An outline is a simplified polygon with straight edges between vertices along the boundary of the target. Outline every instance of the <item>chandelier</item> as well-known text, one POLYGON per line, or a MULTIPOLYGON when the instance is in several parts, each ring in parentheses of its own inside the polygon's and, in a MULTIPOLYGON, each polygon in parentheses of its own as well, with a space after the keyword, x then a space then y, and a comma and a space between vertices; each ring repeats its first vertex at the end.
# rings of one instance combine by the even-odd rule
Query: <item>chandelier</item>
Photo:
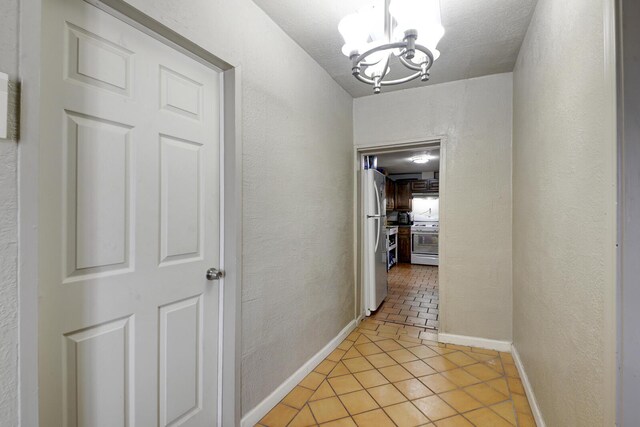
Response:
POLYGON ((340 21, 338 29, 346 42, 342 48, 343 54, 352 60, 352 75, 360 81, 372 85, 376 95, 381 92, 381 86, 402 84, 418 78, 426 82, 429 78, 429 70, 440 53, 436 48, 438 43, 444 34, 444 29, 441 24, 439 0, 381 0, 381 2, 364 8, 353 14, 347 15, 340 21), (390 64, 394 56, 408 75, 391 80, 387 79, 391 69, 390 64))

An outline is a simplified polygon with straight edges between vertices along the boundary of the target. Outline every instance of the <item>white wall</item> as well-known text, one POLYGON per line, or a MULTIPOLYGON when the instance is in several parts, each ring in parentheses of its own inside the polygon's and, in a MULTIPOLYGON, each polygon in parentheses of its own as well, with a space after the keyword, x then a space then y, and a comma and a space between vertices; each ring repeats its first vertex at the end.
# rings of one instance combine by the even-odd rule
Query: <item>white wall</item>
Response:
MULTIPOLYGON (((17 144, 13 141, 0 139, 0 426, 16 426, 19 418, 18 393, 18 310, 17 267, 17 144)), ((9 74, 12 80, 16 81, 18 70, 18 0, 1 0, 0 5, 0 71, 9 74)))
POLYGON ((511 195, 512 74, 507 73, 354 99, 354 137, 356 145, 376 145, 441 136, 446 136, 446 151, 445 168, 441 170, 441 179, 445 181, 446 191, 441 209, 441 219, 447 225, 443 236, 446 254, 440 269, 441 297, 441 332, 460 335, 510 341, 512 336, 511 195))
POLYGON ((615 323, 612 318, 615 275, 616 152, 612 76, 613 71, 612 52, 606 50, 605 4, 604 0, 539 0, 514 71, 513 232, 514 270, 514 344, 519 352, 547 426, 613 426, 615 364, 611 363, 615 353, 615 323))
MULTIPOLYGON (((242 412, 248 412, 334 337, 354 318, 354 293, 352 241, 352 99, 323 69, 250 0, 194 0, 187 2, 168 0, 129 0, 130 4, 198 44, 229 63, 241 67, 242 85, 241 99, 243 148, 243 214, 242 379, 242 412)), ((9 171, 9 177, 0 176, 0 196, 15 204, 15 157, 15 147, 5 144, 1 148, 10 154, 0 160, 3 171, 9 171)), ((8 309, 7 331, 2 317, 2 334, 15 334, 15 265, 12 270, 2 269, 11 276, 8 285, 2 284, 11 295, 0 294, 3 313, 8 309)), ((9 242, 15 235, 15 210, 6 227, 9 242)), ((2 256, 15 260, 15 247, 1 249, 2 256)), ((6 379, 13 382, 15 366, 8 366, 6 379)), ((6 386, 3 367, 0 390, 6 386)), ((9 52, 15 54, 15 43, 10 43, 9 52)), ((5 32, 3 10, 0 28, 5 32)), ((15 363, 15 353, 5 353, 15 363)), ((15 400, 15 388, 10 396, 15 400)))

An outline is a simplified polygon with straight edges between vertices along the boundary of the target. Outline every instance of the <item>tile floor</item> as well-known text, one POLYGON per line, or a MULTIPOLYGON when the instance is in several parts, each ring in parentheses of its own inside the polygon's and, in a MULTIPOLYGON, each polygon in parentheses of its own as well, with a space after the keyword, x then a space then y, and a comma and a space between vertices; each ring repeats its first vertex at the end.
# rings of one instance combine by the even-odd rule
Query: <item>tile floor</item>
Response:
POLYGON ((306 426, 397 427, 425 426, 436 427, 483 427, 536 426, 511 354, 417 339, 415 332, 400 325, 385 324, 381 321, 368 318, 363 322, 322 362, 261 420, 257 426, 276 427, 302 427, 306 426))
POLYGON ((439 311, 438 266, 431 266, 404 264, 398 264, 388 271, 388 294, 384 301, 379 308, 371 317, 386 322, 397 323, 421 328, 437 330, 439 325, 439 311))

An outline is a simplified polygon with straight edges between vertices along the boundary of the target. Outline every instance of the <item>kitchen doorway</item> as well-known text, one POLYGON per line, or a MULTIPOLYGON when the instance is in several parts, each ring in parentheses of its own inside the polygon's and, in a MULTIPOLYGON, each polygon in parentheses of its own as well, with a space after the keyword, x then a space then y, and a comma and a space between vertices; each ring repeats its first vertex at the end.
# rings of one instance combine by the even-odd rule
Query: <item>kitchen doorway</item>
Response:
POLYGON ((398 335, 406 334, 423 339, 437 339, 437 332, 441 325, 441 286, 439 278, 439 267, 442 263, 442 221, 441 212, 443 185, 444 148, 442 139, 370 147, 356 147, 357 193, 357 222, 358 280, 359 286, 357 298, 361 315, 383 325, 388 332, 398 335), (386 282, 386 286, 381 290, 380 282, 386 282), (384 263, 384 270, 378 264, 384 263))

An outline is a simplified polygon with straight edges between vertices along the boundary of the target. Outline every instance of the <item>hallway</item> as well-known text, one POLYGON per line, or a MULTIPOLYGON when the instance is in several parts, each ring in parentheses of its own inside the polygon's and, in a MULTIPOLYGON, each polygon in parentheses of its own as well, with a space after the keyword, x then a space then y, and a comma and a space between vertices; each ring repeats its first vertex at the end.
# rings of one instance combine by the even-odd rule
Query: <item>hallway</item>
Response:
POLYGON ((326 0, 195 0, 186 2, 141 0, 2 0, 0 16, 0 427, 125 426, 181 425, 214 427, 379 426, 640 427, 640 309, 640 220, 640 34, 640 1, 622 0, 326 0))
POLYGON ((468 427, 535 426, 530 407, 511 354, 417 339, 404 328, 377 320, 367 319, 309 374, 277 405, 256 425, 268 427, 339 426, 376 427, 395 426, 468 427))
POLYGON ((388 271, 388 294, 380 308, 370 317, 388 323, 395 323, 418 328, 424 329, 437 330, 439 325, 439 303, 438 266, 433 266, 406 264, 398 264, 388 271))

